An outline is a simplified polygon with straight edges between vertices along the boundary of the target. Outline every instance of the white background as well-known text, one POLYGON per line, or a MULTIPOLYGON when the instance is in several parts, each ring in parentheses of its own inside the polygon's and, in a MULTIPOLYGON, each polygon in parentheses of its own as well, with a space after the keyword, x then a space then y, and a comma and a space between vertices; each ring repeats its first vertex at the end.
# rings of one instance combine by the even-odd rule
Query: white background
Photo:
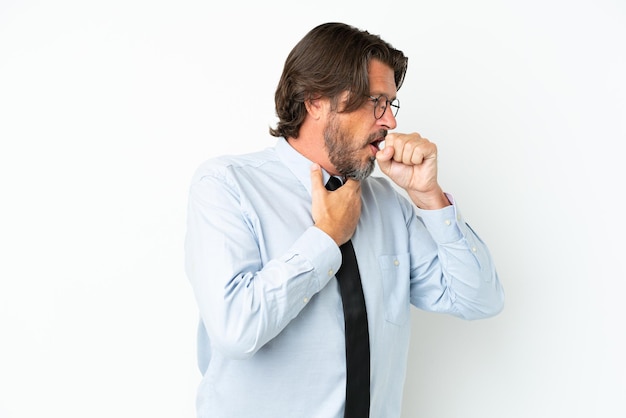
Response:
POLYGON ((626 417, 625 261, 623 194, 626 173, 622 147, 626 138, 626 5, 622 0, 420 1, 213 2, 184 0, 34 1, 0 0, 0 418, 194 417, 194 395, 200 377, 195 364, 196 306, 182 266, 186 200, 190 177, 199 163, 214 155, 261 149, 274 144, 266 129, 274 122, 273 95, 288 50, 313 26, 326 21, 344 21, 381 35, 409 56, 409 73, 401 91, 398 131, 417 131, 439 145, 441 185, 456 197, 465 216, 490 247, 507 294, 505 311, 496 318, 472 322, 415 311, 403 418, 626 417))

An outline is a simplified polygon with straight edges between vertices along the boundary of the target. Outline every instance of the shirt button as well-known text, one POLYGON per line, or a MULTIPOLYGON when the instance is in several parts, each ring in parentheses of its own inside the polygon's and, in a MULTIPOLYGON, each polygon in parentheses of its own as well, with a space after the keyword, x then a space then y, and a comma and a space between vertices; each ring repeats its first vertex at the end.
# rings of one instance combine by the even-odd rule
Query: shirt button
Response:
POLYGON ((396 259, 395 261, 394 259, 394 265, 397 266, 401 263, 396 259))
POLYGON ((303 301, 305 304, 308 303, 309 299, 310 298, 305 297, 303 300, 303 301))
POLYGON ((449 220, 445 220, 445 224, 448 226, 452 225, 451 224, 451 221, 449 220))
POLYGON ((475 253, 476 251, 477 253, 477 248, 475 247, 473 247, 472 246, 471 251, 475 253))
POLYGON ((334 273, 332 269, 331 268, 328 272, 328 276, 331 277, 335 274, 334 273))

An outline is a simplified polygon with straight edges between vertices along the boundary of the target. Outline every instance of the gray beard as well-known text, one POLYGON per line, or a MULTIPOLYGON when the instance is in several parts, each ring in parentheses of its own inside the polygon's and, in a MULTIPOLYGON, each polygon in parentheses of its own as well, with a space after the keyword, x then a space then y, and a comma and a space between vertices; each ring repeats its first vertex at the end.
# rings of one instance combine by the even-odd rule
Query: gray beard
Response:
POLYGON ((355 149, 351 148, 349 139, 342 131, 336 122, 334 117, 329 123, 324 132, 324 139, 330 161, 342 176, 360 181, 368 177, 373 171, 375 167, 375 157, 371 157, 368 161, 364 163, 354 157, 355 153, 361 149, 359 148, 355 149))

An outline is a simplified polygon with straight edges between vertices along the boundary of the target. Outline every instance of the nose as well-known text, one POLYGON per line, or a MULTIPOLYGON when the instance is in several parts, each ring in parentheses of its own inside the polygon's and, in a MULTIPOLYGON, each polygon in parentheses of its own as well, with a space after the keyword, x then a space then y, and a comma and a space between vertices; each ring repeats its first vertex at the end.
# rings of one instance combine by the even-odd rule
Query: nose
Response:
POLYGON ((377 120, 378 124, 385 127, 385 129, 390 130, 391 130, 395 129, 397 125, 397 121, 393 113, 392 109, 388 107, 381 118, 377 120))

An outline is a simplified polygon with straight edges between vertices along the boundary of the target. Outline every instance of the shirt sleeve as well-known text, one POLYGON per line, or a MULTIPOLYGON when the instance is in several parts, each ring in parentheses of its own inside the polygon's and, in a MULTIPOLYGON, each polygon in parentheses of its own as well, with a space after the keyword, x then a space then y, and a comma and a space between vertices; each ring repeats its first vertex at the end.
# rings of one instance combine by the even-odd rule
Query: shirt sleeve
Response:
POLYGON ((416 209, 418 217, 412 223, 412 248, 419 251, 413 251, 414 259, 411 283, 411 302, 419 308, 430 311, 448 313, 466 319, 479 319, 495 315, 503 309, 504 301, 504 293, 491 255, 487 246, 463 218, 457 205, 451 195, 447 195, 452 205, 436 210, 428 210, 416 209))
POLYGON ((236 185, 214 175, 204 175, 192 182, 189 195, 186 238, 185 243, 185 268, 212 346, 219 348, 223 354, 235 358, 247 358, 282 331, 292 319, 296 317, 313 296, 327 284, 341 264, 341 257, 339 249, 333 240, 321 230, 312 226, 303 231, 302 235, 280 256, 270 260, 264 260, 257 236, 246 214, 242 211, 236 185))

